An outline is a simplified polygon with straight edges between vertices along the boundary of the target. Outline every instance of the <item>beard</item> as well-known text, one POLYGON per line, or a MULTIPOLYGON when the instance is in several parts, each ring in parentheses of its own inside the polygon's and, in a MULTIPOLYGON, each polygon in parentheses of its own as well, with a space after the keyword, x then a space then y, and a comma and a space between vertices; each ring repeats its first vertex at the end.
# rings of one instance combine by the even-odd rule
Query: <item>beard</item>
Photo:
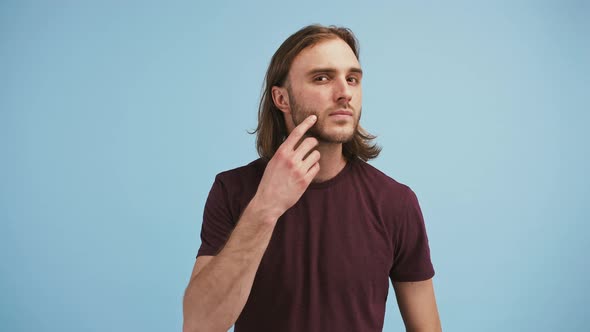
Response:
POLYGON ((305 136, 314 137, 320 142, 329 143, 346 143, 352 140, 358 128, 362 111, 362 107, 359 111, 358 114, 350 105, 342 106, 322 112, 317 109, 301 105, 290 91, 288 91, 289 97, 289 103, 291 110, 291 115, 294 125, 297 126, 311 115, 316 115, 318 120, 306 133, 305 136), (352 130, 339 130, 335 132, 328 132, 328 125, 324 119, 320 116, 320 112, 326 116, 333 111, 340 108, 348 109, 353 112, 353 123, 352 130))

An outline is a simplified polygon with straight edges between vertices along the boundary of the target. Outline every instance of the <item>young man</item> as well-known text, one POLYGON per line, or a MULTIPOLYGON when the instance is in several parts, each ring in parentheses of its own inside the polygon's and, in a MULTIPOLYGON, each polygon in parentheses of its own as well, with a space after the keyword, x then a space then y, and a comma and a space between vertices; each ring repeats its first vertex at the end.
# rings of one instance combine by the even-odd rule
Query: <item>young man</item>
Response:
POLYGON ((304 28, 289 37, 273 56, 266 75, 266 88, 260 104, 257 146, 261 158, 245 166, 218 174, 206 202, 201 233, 202 242, 184 300, 184 331, 227 331, 234 323, 236 332, 382 331, 389 279, 393 284, 400 311, 408 331, 441 331, 432 282, 433 270, 424 222, 416 196, 410 188, 397 182, 365 162, 379 155, 380 148, 369 143, 375 138, 359 127, 362 105, 362 72, 358 59, 358 46, 354 36, 349 29, 314 25, 304 28))

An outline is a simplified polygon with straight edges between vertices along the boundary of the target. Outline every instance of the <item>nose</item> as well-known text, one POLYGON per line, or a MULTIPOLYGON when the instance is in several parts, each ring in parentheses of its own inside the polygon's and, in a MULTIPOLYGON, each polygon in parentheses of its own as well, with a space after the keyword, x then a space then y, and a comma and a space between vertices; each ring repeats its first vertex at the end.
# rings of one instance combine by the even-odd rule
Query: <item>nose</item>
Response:
POLYGON ((341 78, 335 81, 335 88, 334 95, 337 103, 342 104, 348 104, 351 100, 353 95, 352 90, 352 88, 346 78, 341 78))

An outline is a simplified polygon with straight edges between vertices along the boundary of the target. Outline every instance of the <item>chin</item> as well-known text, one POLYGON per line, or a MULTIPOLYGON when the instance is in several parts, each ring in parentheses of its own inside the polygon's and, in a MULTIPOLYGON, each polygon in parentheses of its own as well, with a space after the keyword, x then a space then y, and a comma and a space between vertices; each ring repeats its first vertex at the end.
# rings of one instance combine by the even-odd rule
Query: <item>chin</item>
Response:
POLYGON ((323 133, 316 137, 317 139, 321 141, 331 143, 344 143, 348 142, 352 140, 354 136, 354 133, 349 133, 329 134, 323 133))
POLYGON ((342 126, 339 128, 331 128, 327 126, 322 125, 318 127, 313 127, 308 131, 308 135, 314 137, 322 142, 329 143, 345 143, 351 141, 354 137, 356 126, 350 125, 346 126, 342 126))

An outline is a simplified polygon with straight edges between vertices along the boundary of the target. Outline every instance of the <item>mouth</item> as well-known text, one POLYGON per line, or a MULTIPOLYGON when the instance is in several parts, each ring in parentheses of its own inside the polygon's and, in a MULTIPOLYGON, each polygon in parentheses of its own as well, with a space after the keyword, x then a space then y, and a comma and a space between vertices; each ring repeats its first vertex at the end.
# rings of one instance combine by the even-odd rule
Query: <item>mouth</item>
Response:
POLYGON ((337 110, 337 111, 330 113, 329 116, 334 116, 338 115, 345 116, 351 116, 353 115, 352 111, 342 110, 337 110))

